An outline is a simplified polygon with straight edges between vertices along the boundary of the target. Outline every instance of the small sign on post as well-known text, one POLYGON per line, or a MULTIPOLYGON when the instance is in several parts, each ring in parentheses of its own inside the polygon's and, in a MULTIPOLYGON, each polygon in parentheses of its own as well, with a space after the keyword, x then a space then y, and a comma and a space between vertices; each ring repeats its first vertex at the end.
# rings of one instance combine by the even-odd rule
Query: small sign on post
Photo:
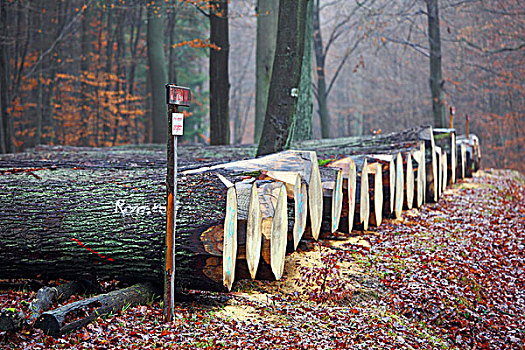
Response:
POLYGON ((168 136, 167 149, 167 222, 165 250, 165 267, 164 290, 164 320, 169 323, 173 319, 174 313, 175 289, 175 263, 176 259, 175 240, 177 203, 176 202, 177 184, 177 137, 183 135, 183 125, 184 115, 178 111, 178 106, 184 106, 189 107, 191 100, 191 93, 190 89, 170 84, 166 84, 166 96, 168 107, 168 130, 171 130, 171 135, 168 136))

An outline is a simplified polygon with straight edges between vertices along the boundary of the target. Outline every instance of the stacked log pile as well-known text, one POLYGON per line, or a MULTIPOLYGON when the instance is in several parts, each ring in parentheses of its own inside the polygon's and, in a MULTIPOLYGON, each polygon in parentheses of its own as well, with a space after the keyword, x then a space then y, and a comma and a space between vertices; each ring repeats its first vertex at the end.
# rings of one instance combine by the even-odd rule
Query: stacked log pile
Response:
MULTIPOLYGON (((176 279, 178 288, 217 291, 229 291, 236 280, 248 278, 279 279, 283 276, 286 252, 293 252, 302 239, 320 239, 343 235, 381 225, 385 218, 398 218, 403 210, 421 206, 425 202, 435 202, 448 185, 478 169, 480 157, 478 137, 456 137, 455 130, 421 127, 386 135, 313 141, 292 145, 296 149, 253 159, 255 146, 180 147, 177 202, 176 251, 176 279)), ((107 278, 130 282, 162 283, 166 218, 165 200, 166 162, 165 147, 158 146, 106 148, 40 147, 27 153, 0 156, 0 259, 10 262, 0 267, 0 278, 81 279, 107 278)), ((53 321, 53 332, 58 334, 66 326, 53 321)))

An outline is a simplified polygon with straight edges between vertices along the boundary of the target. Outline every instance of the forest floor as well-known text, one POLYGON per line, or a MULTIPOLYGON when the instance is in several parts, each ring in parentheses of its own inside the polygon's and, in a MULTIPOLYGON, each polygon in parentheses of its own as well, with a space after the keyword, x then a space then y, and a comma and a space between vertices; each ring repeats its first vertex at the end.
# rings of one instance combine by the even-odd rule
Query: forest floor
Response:
MULTIPOLYGON (((461 183, 447 189, 439 203, 425 205, 419 210, 406 211, 400 220, 389 220, 377 229, 344 239, 302 244, 300 250, 287 257, 286 274, 282 281, 246 281, 238 283, 231 294, 203 293, 194 292, 184 296, 184 301, 176 305, 175 320, 169 324, 162 322, 162 307, 158 301, 148 305, 128 308, 102 318, 83 329, 56 339, 31 329, 12 334, 0 333, 0 349, 50 349, 54 348, 85 349, 227 348, 232 349, 456 349, 525 349, 525 177, 516 172, 495 170, 483 170, 461 183)), ((35 292, 19 291, 0 291, 0 307, 15 307, 23 300, 30 301, 35 292)))

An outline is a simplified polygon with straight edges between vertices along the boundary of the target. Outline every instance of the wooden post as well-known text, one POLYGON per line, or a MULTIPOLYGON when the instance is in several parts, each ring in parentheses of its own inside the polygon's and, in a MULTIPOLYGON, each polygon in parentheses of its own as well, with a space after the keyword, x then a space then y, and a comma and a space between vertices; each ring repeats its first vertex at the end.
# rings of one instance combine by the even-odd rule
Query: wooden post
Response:
POLYGON ((452 106, 450 106, 449 111, 449 128, 452 129, 453 127, 453 119, 455 112, 455 108, 452 106))
POLYGON ((164 308, 163 312, 165 321, 169 322, 173 319, 174 313, 175 289, 176 272, 175 265, 175 258, 176 254, 175 247, 176 218, 177 208, 176 198, 177 190, 177 137, 183 134, 183 117, 181 113, 178 113, 178 105, 189 106, 191 95, 189 89, 166 84, 166 92, 168 108, 168 130, 167 147, 167 222, 165 252, 164 304, 164 308))
MULTIPOLYGON (((173 308, 175 283, 175 233, 176 203, 175 199, 176 195, 177 149, 177 136, 173 136, 169 132, 167 146, 167 177, 166 181, 167 187, 167 219, 166 242, 165 272, 164 289, 164 318, 166 322, 170 322, 173 316, 173 308)), ((171 115, 177 112, 177 107, 174 105, 168 105, 168 130, 172 130, 172 121, 171 115)))
POLYGON ((469 138, 469 117, 467 113, 466 115, 466 137, 468 141, 469 138))

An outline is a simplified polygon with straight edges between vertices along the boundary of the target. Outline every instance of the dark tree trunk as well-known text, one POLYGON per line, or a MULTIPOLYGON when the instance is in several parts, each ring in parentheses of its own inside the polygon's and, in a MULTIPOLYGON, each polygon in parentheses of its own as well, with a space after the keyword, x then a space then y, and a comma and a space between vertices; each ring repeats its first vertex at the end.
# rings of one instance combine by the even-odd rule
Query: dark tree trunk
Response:
POLYGON ((8 50, 8 36, 7 27, 8 23, 7 16, 8 0, 0 0, 0 15, 1 29, 0 34, 2 39, 0 41, 0 125, 0 153, 10 153, 14 151, 13 134, 13 124, 12 117, 7 110, 9 106, 9 89, 10 83, 9 79, 10 75, 9 71, 8 50))
POLYGON ((268 103, 263 130, 257 154, 262 155, 278 152, 285 148, 288 142, 296 108, 297 100, 304 50, 304 35, 308 0, 280 0, 277 39, 275 57, 273 64, 268 103))
POLYGON ((434 126, 438 128, 442 128, 446 127, 446 119, 444 95, 443 87, 444 83, 442 76, 442 62, 439 17, 439 9, 438 0, 425 0, 427 6, 428 24, 428 36, 430 47, 430 84, 432 100, 432 108, 433 112, 434 126))
POLYGON ((309 1, 307 7, 305 30, 304 41, 304 51, 299 88, 299 92, 296 111, 294 121, 292 135, 290 139, 291 142, 306 140, 310 140, 312 137, 313 112, 312 89, 312 63, 313 39, 312 41, 313 33, 313 5, 312 1, 309 1))
POLYGON ((277 25, 279 9, 279 0, 258 0, 257 5, 257 32, 256 55, 256 83, 255 118, 255 129, 254 142, 258 143, 260 139, 263 127, 268 100, 268 96, 275 50, 277 31, 277 25))
MULTIPOLYGON (((47 279, 112 278, 130 282, 145 281, 160 284, 162 280, 166 223, 165 212, 165 161, 157 165, 149 158, 147 168, 139 168, 137 164, 119 169, 118 163, 92 158, 85 163, 83 168, 63 167, 58 159, 54 161, 54 168, 48 157, 46 169, 14 168, 0 171, 0 204, 3 209, 0 214, 0 260, 11 262, 0 267, 0 278, 43 278, 47 279)), ((215 174, 205 173, 179 177, 176 241, 176 269, 178 286, 183 288, 224 291, 222 271, 222 232, 210 231, 209 228, 225 223, 226 191, 223 184, 215 174)))
POLYGON ((165 143, 167 132, 165 85, 168 81, 167 70, 164 49, 164 43, 163 14, 164 12, 163 1, 159 1, 152 4, 147 5, 148 14, 147 27, 147 38, 149 71, 152 107, 152 139, 153 143, 165 143))
POLYGON ((210 23, 210 44, 218 46, 210 48, 210 64, 209 68, 210 80, 210 145, 222 145, 229 144, 230 140, 229 105, 229 88, 230 90, 228 65, 229 63, 229 41, 228 18, 228 0, 221 0, 217 1, 210 1, 212 8, 209 15, 210 23))
POLYGON ((313 33, 314 49, 316 60, 317 84, 317 92, 316 96, 318 103, 319 113, 321 125, 321 132, 322 138, 330 138, 330 118, 327 101, 328 96, 326 84, 325 65, 325 61, 326 57, 323 44, 320 27, 320 17, 319 0, 314 0, 313 21, 313 33))

